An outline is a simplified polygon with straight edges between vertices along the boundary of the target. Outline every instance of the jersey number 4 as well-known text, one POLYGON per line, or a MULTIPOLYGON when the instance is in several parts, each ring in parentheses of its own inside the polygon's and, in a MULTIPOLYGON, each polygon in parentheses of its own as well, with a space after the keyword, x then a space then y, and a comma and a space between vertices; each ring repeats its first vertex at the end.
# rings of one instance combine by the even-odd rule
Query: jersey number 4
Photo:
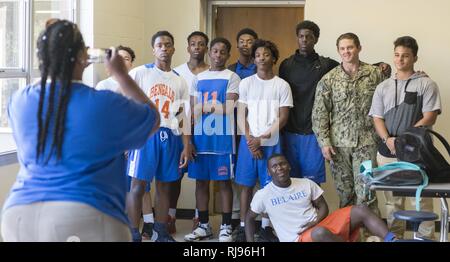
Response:
MULTIPOLYGON (((170 101, 168 100, 166 100, 163 105, 161 109, 160 110, 160 111, 164 117, 164 118, 168 119, 169 117, 170 110, 169 112, 170 101)), ((160 100, 158 99, 156 99, 155 102, 157 108, 159 109, 161 107, 159 106, 160 100)))

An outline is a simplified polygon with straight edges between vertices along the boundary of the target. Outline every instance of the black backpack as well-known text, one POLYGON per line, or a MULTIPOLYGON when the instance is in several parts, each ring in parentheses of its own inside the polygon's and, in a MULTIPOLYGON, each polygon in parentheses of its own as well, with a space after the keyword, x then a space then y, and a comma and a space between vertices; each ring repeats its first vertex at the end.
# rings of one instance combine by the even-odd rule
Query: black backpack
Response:
POLYGON ((450 183, 450 165, 436 148, 433 144, 432 138, 430 134, 432 134, 438 138, 443 144, 450 155, 450 146, 446 140, 441 135, 434 131, 424 127, 410 127, 402 134, 395 139, 395 143, 396 155, 399 160, 416 164, 422 167, 426 172, 430 183, 450 183))

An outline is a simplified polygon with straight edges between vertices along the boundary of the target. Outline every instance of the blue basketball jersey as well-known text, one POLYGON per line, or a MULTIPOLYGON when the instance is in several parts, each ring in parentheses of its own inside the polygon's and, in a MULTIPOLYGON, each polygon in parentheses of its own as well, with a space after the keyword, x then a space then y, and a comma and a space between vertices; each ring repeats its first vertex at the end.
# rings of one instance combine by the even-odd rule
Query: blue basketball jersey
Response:
MULTIPOLYGON (((231 154, 235 154, 234 133, 234 127, 233 114, 229 115, 230 116, 207 113, 202 115, 198 122, 194 123, 194 134, 193 138, 194 144, 198 153, 231 154)), ((193 89, 191 94, 197 98, 197 102, 203 106, 206 103, 221 104, 225 104, 227 94, 232 93, 238 94, 238 90, 240 79, 238 75, 227 69, 220 71, 206 71, 199 74, 193 84, 193 89)))

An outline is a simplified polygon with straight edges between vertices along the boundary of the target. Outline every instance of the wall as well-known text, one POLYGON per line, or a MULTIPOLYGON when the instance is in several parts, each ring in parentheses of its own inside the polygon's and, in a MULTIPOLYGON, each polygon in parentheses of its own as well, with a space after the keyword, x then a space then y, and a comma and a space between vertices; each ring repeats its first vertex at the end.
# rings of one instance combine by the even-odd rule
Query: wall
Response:
POLYGON ((151 49, 150 40, 152 35, 159 30, 166 30, 172 33, 175 39, 175 48, 176 50, 172 62, 172 66, 175 67, 187 61, 188 55, 186 50, 187 46, 187 36, 193 31, 204 29, 200 24, 202 17, 202 5, 200 0, 167 0, 163 1, 145 1, 145 5, 144 9, 146 10, 145 25, 146 49, 145 47, 144 56, 147 61, 154 61, 151 49))
MULTIPOLYGON (((150 40, 152 35, 159 30, 167 30, 172 33, 175 39, 175 45, 176 51, 173 58, 172 63, 174 67, 188 60, 188 55, 186 49, 186 38, 190 32, 197 30, 204 30, 204 26, 199 26, 205 20, 202 15, 206 1, 196 0, 169 0, 164 2, 151 0, 128 0, 125 8, 122 0, 94 0, 92 1, 81 1, 80 10, 80 27, 86 42, 87 46, 104 48, 121 44, 131 47, 135 52, 137 57, 134 63, 136 66, 148 63, 154 61, 150 40)), ((89 66, 84 74, 83 79, 87 84, 94 85, 99 81, 107 77, 103 64, 89 66)))
MULTIPOLYGON (((315 0, 313 1, 306 1, 305 18, 316 22, 321 27, 321 35, 316 50, 319 54, 331 57, 339 61, 339 57, 336 51, 335 43, 338 36, 343 33, 350 32, 356 33, 360 38, 362 46, 361 60, 371 63, 382 61, 388 62, 393 67, 393 42, 397 37, 405 35, 413 36, 419 43, 419 59, 416 65, 416 69, 425 71, 439 85, 443 107, 442 113, 438 119, 435 129, 450 140, 450 123, 447 119, 450 109, 445 102, 450 100, 450 90, 446 87, 450 86, 450 79, 447 71, 450 65, 450 32, 447 27, 450 23, 450 17, 447 13, 450 9, 450 0, 431 0, 426 2, 418 0, 380 0, 376 1, 362 0, 357 1, 351 0, 315 0)), ((449 154, 441 150, 447 158, 449 154)), ((437 201, 434 207, 439 207, 437 201)), ((332 190, 328 192, 332 196, 332 190)))
MULTIPOLYGON (((19 165, 17 164, 12 164, 14 165, 0 166, 0 182, 1 180, 0 187, 0 211, 3 206, 4 202, 6 199, 12 186, 15 181, 16 175, 18 173, 19 169, 19 165)), ((2 241, 1 237, 1 233, 0 236, 0 242, 2 241)))

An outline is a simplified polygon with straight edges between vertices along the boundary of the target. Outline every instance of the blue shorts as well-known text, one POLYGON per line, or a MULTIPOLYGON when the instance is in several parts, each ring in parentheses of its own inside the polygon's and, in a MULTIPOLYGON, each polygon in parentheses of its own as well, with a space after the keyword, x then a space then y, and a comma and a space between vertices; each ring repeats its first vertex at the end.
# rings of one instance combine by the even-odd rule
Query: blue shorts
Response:
POLYGON ((174 135, 170 129, 162 127, 156 133, 152 135, 141 149, 131 151, 128 162, 127 175, 143 181, 151 182, 154 178, 163 182, 172 182, 181 178, 181 171, 179 168, 179 161, 183 146, 181 136, 174 135))
POLYGON ((325 168, 325 162, 320 147, 314 134, 304 135, 286 132, 283 132, 283 151, 291 166, 291 177, 302 178, 307 178, 312 180, 318 184, 324 183, 326 181, 325 168))
POLYGON ((236 172, 235 183, 245 186, 250 187, 254 187, 258 178, 260 183, 261 189, 271 182, 271 177, 268 173, 267 162, 270 157, 274 154, 281 153, 281 147, 280 142, 273 146, 264 146, 260 147, 263 153, 263 159, 254 159, 247 145, 247 141, 245 137, 246 136, 242 136, 240 142, 239 149, 236 172))
POLYGON ((188 170, 188 177, 193 179, 202 180, 208 180, 219 181, 230 180, 234 175, 233 170, 234 160, 234 156, 231 154, 199 154, 195 158, 195 160, 189 163, 188 170))

